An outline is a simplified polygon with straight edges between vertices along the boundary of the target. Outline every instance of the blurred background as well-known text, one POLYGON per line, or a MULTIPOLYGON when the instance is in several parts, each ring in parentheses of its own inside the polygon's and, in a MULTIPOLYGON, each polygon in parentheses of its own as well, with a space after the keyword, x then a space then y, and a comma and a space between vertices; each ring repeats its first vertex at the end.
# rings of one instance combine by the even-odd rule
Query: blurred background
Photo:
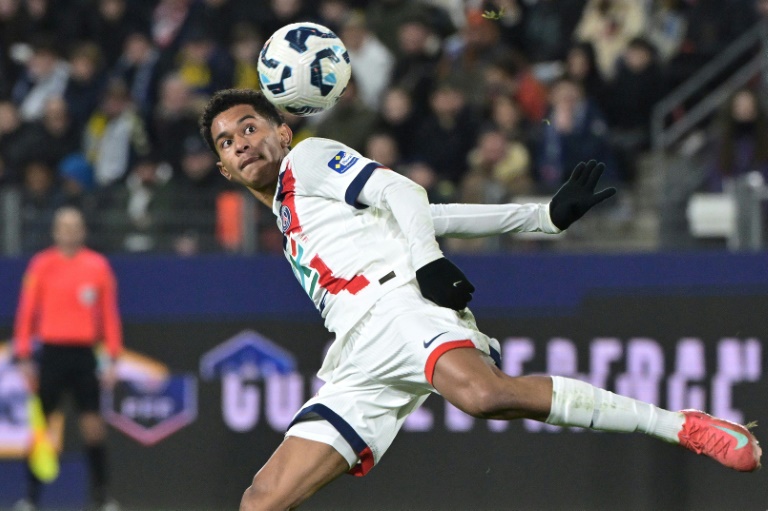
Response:
MULTIPOLYGON (((115 497, 129 509, 234 509, 251 476, 278 443, 286 420, 310 394, 328 336, 282 258, 282 239, 271 212, 217 174, 214 157, 198 134, 197 117, 212 92, 225 87, 258 87, 257 58, 264 41, 281 25, 312 20, 332 28, 348 46, 354 77, 339 104, 322 115, 306 118, 286 116, 297 142, 311 136, 334 138, 425 186, 432 202, 547 202, 580 160, 599 159, 608 165, 600 185, 618 187, 619 193, 560 235, 508 235, 490 239, 441 241, 479 289, 474 302, 481 328, 503 341, 508 372, 566 373, 668 407, 698 406, 735 420, 767 419, 768 383, 763 375, 768 327, 761 312, 768 306, 766 216, 768 212, 768 0, 0 0, 0 339, 10 339, 22 274, 31 254, 50 245, 51 215, 61 205, 76 205, 86 213, 90 247, 105 252, 116 269, 129 358, 122 362, 125 382, 103 405, 113 431, 115 497), (175 385, 138 385, 157 380, 175 385)), ((766 475, 739 476, 644 438, 552 431, 532 423, 476 425, 433 397, 407 427, 381 465, 362 481, 343 478, 307 505, 306 509, 767 510, 766 475)), ((0 456, 0 508, 20 497, 24 420, 7 346, 0 353, 0 456)), ((75 509, 84 498, 84 473, 73 436, 60 480, 46 491, 51 508, 75 509)))

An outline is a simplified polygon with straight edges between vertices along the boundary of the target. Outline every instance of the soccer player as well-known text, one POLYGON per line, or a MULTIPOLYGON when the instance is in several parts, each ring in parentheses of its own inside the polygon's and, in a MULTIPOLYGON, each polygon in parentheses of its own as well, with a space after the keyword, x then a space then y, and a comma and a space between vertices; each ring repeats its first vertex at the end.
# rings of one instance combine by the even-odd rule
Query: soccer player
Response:
POLYGON ((561 232, 595 205, 616 193, 611 188, 594 193, 604 165, 593 161, 579 164, 548 205, 429 205, 422 187, 333 140, 310 138, 291 148, 292 131, 260 92, 232 89, 216 93, 200 118, 201 133, 219 159, 218 166, 224 177, 246 187, 257 199, 272 208, 284 237, 284 251, 294 273, 336 337, 318 374, 326 383, 297 413, 275 453, 258 472, 242 498, 240 510, 291 510, 345 471, 362 477, 381 459, 407 416, 432 393, 439 393, 452 404, 473 417, 505 420, 528 418, 562 426, 575 426, 615 432, 641 432, 711 457, 731 469, 751 472, 760 466, 761 450, 754 436, 745 427, 692 410, 672 412, 568 378, 535 375, 510 377, 499 370, 499 343, 480 332, 467 306, 474 288, 462 271, 442 255, 435 236, 482 236, 513 231, 561 232))
MULTIPOLYGON (((85 247, 86 227, 82 213, 74 207, 62 207, 55 212, 52 231, 55 245, 36 254, 31 260, 25 272, 15 321, 14 338, 14 355, 27 381, 30 392, 39 394, 43 412, 47 416, 56 409, 64 391, 71 392, 79 413, 79 425, 90 473, 92 508, 99 510, 117 510, 117 504, 107 496, 106 425, 99 412, 100 388, 94 347, 97 342, 104 341, 110 362, 101 372, 102 384, 113 385, 115 380, 115 363, 122 350, 122 331, 117 302, 116 282, 112 269, 104 256, 85 247), (32 351, 32 338, 38 338, 42 345, 36 361, 32 351)), ((28 497, 14 507, 19 510, 34 510, 38 507, 42 484, 29 470, 28 497)))

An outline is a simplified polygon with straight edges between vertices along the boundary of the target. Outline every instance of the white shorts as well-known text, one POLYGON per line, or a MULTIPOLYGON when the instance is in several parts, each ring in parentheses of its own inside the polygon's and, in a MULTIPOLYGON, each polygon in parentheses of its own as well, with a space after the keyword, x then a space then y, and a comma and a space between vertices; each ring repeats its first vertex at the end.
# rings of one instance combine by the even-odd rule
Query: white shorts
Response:
POLYGON ((364 476, 380 459, 391 444, 407 416, 421 405, 430 394, 437 392, 431 384, 435 365, 441 355, 454 348, 476 348, 489 355, 499 366, 499 342, 478 331, 473 314, 467 309, 460 312, 440 307, 423 298, 416 283, 412 282, 393 290, 381 298, 344 338, 341 359, 316 395, 307 402, 295 416, 286 434, 326 443, 335 447, 350 464, 350 474, 364 476), (328 429, 325 420, 333 427, 328 429))

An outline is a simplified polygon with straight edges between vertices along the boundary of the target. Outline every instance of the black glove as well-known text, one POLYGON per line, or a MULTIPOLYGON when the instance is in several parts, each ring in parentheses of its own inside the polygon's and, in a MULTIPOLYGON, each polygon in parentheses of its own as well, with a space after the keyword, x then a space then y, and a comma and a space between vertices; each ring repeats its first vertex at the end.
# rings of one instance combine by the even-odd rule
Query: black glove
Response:
POLYGON ((464 309, 472 298, 471 294, 475 289, 460 269, 444 257, 431 262, 416 270, 416 278, 423 296, 441 307, 447 307, 458 311, 464 309))
POLYGON ((549 206, 550 217, 555 226, 562 230, 566 229, 574 222, 583 216, 590 208, 615 194, 617 189, 610 187, 595 194, 595 187, 605 168, 604 163, 598 163, 594 159, 586 163, 582 162, 577 165, 569 178, 561 187, 553 197, 549 206))

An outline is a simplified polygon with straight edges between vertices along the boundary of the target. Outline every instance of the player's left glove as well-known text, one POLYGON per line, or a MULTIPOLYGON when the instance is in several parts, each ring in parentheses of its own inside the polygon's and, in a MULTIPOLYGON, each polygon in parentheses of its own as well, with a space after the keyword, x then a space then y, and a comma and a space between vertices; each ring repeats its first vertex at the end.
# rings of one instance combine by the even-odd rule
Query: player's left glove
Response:
POLYGON ((615 194, 617 189, 610 187, 595 193, 595 187, 605 168, 604 163, 591 160, 586 163, 582 162, 577 165, 569 178, 554 195, 549 205, 549 213, 553 224, 561 230, 565 230, 574 222, 583 216, 590 208, 615 194))
POLYGON ((446 258, 443 257, 429 263, 416 270, 416 277, 423 296, 441 307, 446 307, 458 311, 464 309, 472 298, 475 288, 459 268, 446 258))

